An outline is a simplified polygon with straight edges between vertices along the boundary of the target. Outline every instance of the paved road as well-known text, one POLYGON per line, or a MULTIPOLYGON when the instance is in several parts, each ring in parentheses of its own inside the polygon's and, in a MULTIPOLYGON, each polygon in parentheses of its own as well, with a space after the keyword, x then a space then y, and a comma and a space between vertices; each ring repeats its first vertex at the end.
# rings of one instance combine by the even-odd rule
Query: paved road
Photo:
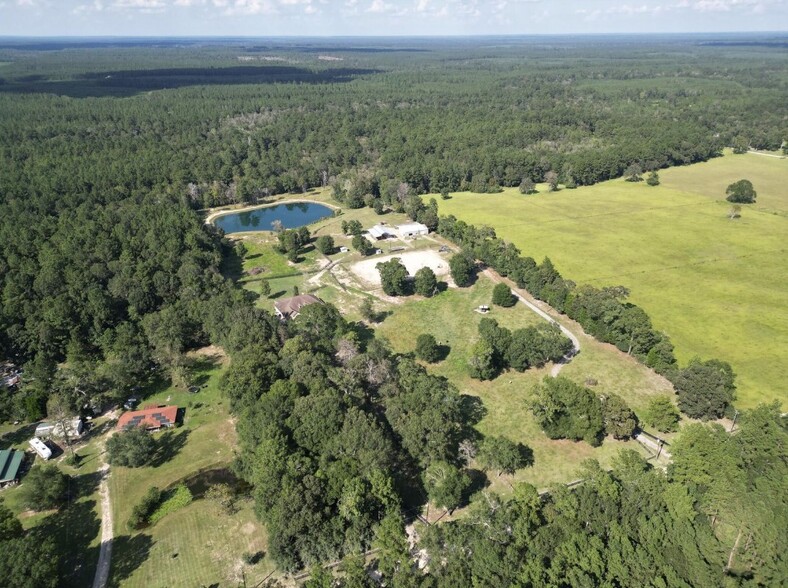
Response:
POLYGON ((657 442, 650 438, 640 433, 636 434, 633 438, 651 450, 656 454, 659 454, 661 458, 671 461, 672 457, 670 453, 663 447, 661 453, 659 450, 659 446, 657 442))
MULTIPOLYGON (((519 301, 542 318, 547 321, 558 326, 562 333, 572 341, 573 347, 572 351, 559 361, 554 364, 551 370, 551 376, 554 377, 558 376, 561 370, 580 350, 580 341, 574 334, 547 313, 526 298, 515 288, 511 288, 511 284, 508 284, 519 301)), ((505 280, 496 272, 489 268, 482 272, 494 282, 505 282, 505 280)))

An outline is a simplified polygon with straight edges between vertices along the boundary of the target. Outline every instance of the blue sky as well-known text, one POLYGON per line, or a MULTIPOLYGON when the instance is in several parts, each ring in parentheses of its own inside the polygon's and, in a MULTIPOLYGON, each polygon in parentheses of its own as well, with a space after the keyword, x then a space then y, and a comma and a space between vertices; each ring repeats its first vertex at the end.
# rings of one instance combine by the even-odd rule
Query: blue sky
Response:
POLYGON ((0 35, 167 35, 190 36, 218 35, 225 36, 317 35, 442 35, 667 32, 781 31, 788 30, 788 0, 0 0, 0 35))

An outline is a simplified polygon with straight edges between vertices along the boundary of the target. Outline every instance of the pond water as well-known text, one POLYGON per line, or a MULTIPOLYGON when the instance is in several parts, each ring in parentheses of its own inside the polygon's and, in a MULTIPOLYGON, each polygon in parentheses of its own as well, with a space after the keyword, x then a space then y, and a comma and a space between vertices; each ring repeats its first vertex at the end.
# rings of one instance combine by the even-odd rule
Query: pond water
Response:
POLYGON ((272 231, 274 221, 280 221, 283 228, 290 229, 301 227, 333 215, 334 211, 330 208, 321 204, 304 202, 280 204, 279 205, 223 215, 216 218, 213 223, 227 234, 231 233, 253 231, 272 231))

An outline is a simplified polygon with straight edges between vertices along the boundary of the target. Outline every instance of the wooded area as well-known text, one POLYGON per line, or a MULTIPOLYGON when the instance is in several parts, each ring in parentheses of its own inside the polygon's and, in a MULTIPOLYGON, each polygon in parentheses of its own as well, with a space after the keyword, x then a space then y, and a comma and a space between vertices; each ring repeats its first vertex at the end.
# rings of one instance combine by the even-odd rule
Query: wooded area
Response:
MULTIPOLYGON (((611 473, 590 462, 577 489, 556 488, 542 500, 531 487, 517 487, 511 500, 478 491, 466 519, 431 528, 423 543, 434 562, 427 576, 410 569, 402 521, 427 502, 448 511, 466 503, 484 481, 465 472, 462 443, 478 444, 489 467, 503 471, 528 464, 527 451, 502 438, 483 439, 473 428, 480 415, 479 402, 407 357, 395 354, 365 326, 347 322, 332 305, 309 305, 289 324, 253 307, 253 296, 221 275, 221 261, 233 249, 220 232, 204 224, 198 209, 328 185, 346 207, 393 205, 467 250, 451 273, 470 274, 476 258, 575 320, 595 338, 610 343, 675 381, 684 413, 704 419, 725 415, 734 397, 734 373, 721 361, 696 362, 679 371, 667 336, 655 330, 643 309, 626 302, 626 288, 577 287, 545 258, 540 264, 496 237, 494 230, 443 217, 418 195, 467 189, 482 193, 544 179, 580 185, 617 177, 635 163, 644 171, 709 159, 732 143, 777 150, 786 138, 786 57, 767 47, 710 48, 694 41, 652 38, 646 42, 504 43, 496 49, 481 42, 417 41, 400 51, 331 50, 344 58, 340 67, 314 59, 315 46, 251 47, 242 43, 200 47, 75 48, 44 53, 18 46, 1 48, 0 135, 0 355, 24 365, 23 386, 0 399, 0 420, 37 420, 45 416, 48 397, 62 393, 74 409, 106 397, 116 399, 160 377, 187 388, 186 350, 210 343, 221 345, 233 359, 222 386, 236 418, 241 447, 235 469, 252 487, 257 513, 268 529, 271 557, 289 572, 380 546, 380 569, 394 586, 534 585, 572 586, 715 585, 779 585, 788 575, 782 532, 788 527, 786 430, 776 405, 744 413, 737 436, 700 424, 687 426, 673 447, 674 463, 665 477, 626 452, 611 473), (277 54, 298 65, 238 65, 238 56, 277 54), (716 525, 743 536, 731 569, 727 537, 716 525), (714 378, 715 396, 704 405, 699 379, 714 378)), ((559 382, 545 385, 542 399, 561 400, 549 409, 535 407, 550 436, 600 443, 603 432, 626 437, 634 428, 632 411, 559 382), (579 425, 563 413, 584 403, 590 422, 579 425)), ((508 332, 487 321, 482 336, 491 358, 478 377, 491 378, 504 368, 525 369, 565 355, 571 345, 553 328, 508 332)), ((49 544, 24 531, 1 505, 4 554, 4 578, 31 578, 29 585, 50 585, 49 544)), ((282 247, 296 256, 308 234, 283 233, 282 247)))

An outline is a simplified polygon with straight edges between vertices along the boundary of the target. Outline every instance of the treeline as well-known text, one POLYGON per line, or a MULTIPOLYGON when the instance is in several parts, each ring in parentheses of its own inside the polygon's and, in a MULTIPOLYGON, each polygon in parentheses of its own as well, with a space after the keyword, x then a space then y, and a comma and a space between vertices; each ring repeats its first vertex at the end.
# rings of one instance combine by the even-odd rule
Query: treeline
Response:
MULTIPOLYGON (((451 215, 439 217, 438 234, 463 247, 463 252, 454 257, 477 259, 503 276, 508 277, 537 299, 547 302, 553 308, 578 322, 588 334, 603 342, 610 343, 666 377, 674 384, 679 398, 679 408, 689 416, 702 419, 719 418, 729 413, 735 396, 735 377, 730 365, 723 361, 714 359, 705 361, 693 360, 684 369, 678 366, 670 340, 666 335, 654 329, 646 312, 638 306, 626 301, 629 291, 623 286, 599 288, 588 285, 579 286, 561 275, 547 257, 538 265, 533 258, 523 257, 517 247, 497 237, 493 228, 486 226, 478 228, 451 215)), ((472 371, 483 380, 493 376, 502 365, 494 356, 507 357, 502 343, 495 352, 495 337, 487 335, 477 346, 472 357, 472 371)))

